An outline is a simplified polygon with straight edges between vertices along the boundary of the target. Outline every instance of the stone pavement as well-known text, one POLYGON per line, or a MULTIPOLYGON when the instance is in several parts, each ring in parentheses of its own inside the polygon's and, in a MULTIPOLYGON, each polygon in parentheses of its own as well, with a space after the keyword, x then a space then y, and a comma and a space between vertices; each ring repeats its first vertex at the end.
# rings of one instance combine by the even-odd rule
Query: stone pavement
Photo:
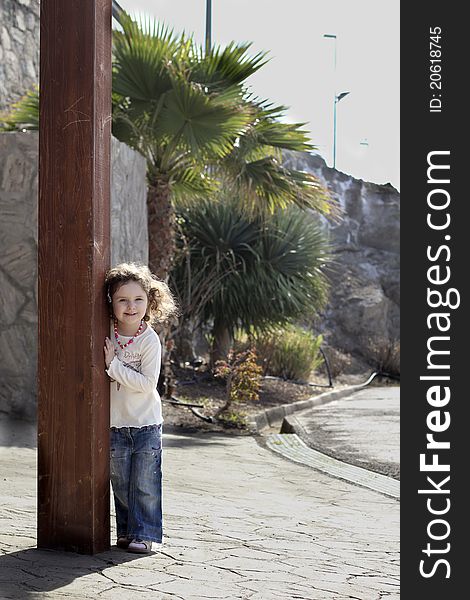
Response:
POLYGON ((400 470, 400 417, 399 413, 400 403, 400 387, 395 385, 368 387, 342 398, 285 417, 291 427, 308 446, 348 463, 392 477, 399 478, 400 470))
POLYGON ((330 475, 384 494, 399 500, 400 496, 400 482, 392 478, 336 459, 309 447, 297 434, 269 434, 266 439, 266 446, 275 452, 295 462, 306 465, 330 475))
MULTIPOLYGON (((280 599, 343 600, 395 600, 399 598, 399 505, 396 500, 289 461, 265 448, 252 436, 189 435, 164 434, 164 506, 166 542, 163 551, 149 556, 136 556, 117 549, 91 556, 35 549, 36 517, 36 453, 34 447, 2 446, 0 452, 0 600, 52 598, 120 600, 199 600, 211 598, 262 600, 280 599)), ((9 443, 17 443, 12 435, 9 443)))

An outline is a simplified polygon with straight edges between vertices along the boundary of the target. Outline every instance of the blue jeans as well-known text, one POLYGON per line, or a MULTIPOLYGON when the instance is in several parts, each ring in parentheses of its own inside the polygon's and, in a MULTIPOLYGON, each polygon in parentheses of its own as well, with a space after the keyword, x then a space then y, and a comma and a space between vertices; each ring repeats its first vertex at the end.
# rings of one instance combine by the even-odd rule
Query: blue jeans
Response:
POLYGON ((138 428, 134 427, 110 428, 110 466, 111 480, 114 496, 116 512, 117 537, 137 538, 155 542, 162 542, 162 425, 151 425, 138 428))

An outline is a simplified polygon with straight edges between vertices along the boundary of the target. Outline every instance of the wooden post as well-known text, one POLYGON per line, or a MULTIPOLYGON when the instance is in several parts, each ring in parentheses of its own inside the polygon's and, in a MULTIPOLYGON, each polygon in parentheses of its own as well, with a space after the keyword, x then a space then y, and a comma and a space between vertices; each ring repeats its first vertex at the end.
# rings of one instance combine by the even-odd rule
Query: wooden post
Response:
POLYGON ((41 0, 40 80, 38 305, 39 312, 38 407, 38 547, 70 550, 90 554, 108 549, 110 544, 109 501, 109 382, 104 370, 103 344, 105 336, 109 334, 109 323, 103 289, 104 274, 109 265, 110 229, 111 53, 111 0, 41 0))

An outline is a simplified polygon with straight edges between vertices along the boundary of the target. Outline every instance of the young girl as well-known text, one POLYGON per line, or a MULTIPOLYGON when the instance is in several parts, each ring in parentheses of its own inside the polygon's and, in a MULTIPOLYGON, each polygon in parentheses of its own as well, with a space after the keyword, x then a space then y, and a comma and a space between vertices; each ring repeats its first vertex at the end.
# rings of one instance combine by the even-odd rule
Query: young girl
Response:
POLYGON ((110 425, 111 481, 115 500, 117 531, 117 546, 139 554, 151 552, 153 542, 162 543, 162 491, 161 487, 162 419, 161 399, 156 389, 161 365, 161 344, 158 335, 150 325, 166 320, 176 312, 175 304, 167 285, 153 276, 147 266, 131 263, 122 263, 107 272, 105 282, 112 326, 112 339, 106 338, 104 349, 106 371, 111 381, 111 414, 110 425))

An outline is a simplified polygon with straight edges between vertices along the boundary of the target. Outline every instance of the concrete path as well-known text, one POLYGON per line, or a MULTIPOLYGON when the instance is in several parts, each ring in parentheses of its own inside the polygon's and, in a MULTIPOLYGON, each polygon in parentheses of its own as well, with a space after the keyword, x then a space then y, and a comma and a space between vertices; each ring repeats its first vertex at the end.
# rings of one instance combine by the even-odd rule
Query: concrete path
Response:
POLYGON ((336 459, 311 448, 296 434, 269 434, 266 439, 266 446, 275 452, 295 462, 306 465, 332 476, 363 487, 382 493, 398 500, 400 496, 400 483, 395 479, 336 459))
POLYGON ((385 387, 371 386, 351 395, 314 408, 289 415, 287 419, 301 439, 310 447, 342 461, 392 477, 399 478, 400 466, 399 396, 400 392, 399 386, 389 386, 385 387))
POLYGON ((343 600, 399 600, 399 503, 376 492, 355 486, 312 469, 286 460, 258 444, 254 438, 200 434, 191 436, 164 435, 164 504, 166 544, 162 552, 139 558, 116 548, 93 557, 35 549, 36 517, 36 453, 34 448, 6 446, 0 448, 0 600, 49 598, 121 600, 199 600, 211 598, 262 600, 280 599, 343 600))

